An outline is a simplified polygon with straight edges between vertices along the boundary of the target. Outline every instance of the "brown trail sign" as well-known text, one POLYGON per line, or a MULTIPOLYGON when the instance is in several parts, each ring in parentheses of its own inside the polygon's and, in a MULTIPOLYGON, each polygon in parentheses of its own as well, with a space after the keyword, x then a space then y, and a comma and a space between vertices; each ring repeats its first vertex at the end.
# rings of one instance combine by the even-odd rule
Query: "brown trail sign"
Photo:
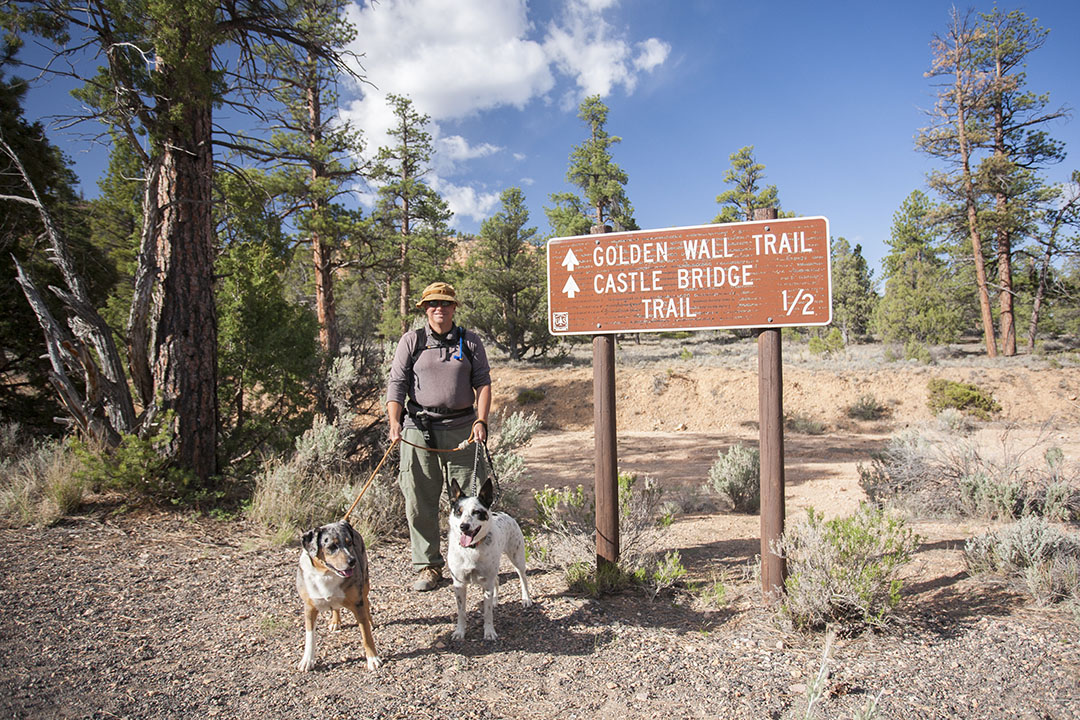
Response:
POLYGON ((776 209, 760 209, 752 222, 617 233, 596 226, 592 235, 550 240, 547 248, 548 270, 549 329, 554 335, 593 334, 594 416, 596 447, 595 501, 598 575, 604 565, 618 562, 619 551, 613 333, 734 328, 759 329, 759 448, 761 455, 761 533, 762 589, 767 598, 782 594, 787 563, 773 551, 784 527, 784 470, 781 345, 779 327, 825 325, 831 321, 831 276, 828 219, 821 217, 776 219, 776 209))
POLYGON ((549 331, 556 335, 826 325, 831 321, 831 288, 828 220, 822 216, 591 235, 552 239, 548 244, 549 331))

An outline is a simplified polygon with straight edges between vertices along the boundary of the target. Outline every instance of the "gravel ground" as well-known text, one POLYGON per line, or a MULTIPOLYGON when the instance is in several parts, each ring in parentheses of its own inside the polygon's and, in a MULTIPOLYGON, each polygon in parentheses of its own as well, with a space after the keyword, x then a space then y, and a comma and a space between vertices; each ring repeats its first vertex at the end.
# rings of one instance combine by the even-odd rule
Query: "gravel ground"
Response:
MULTIPOLYGON (((378 672, 366 671, 358 630, 351 618, 340 633, 320 632, 320 663, 312 674, 295 670, 302 648, 302 619, 293 584, 298 548, 266 548, 245 523, 212 521, 181 513, 148 517, 76 518, 53 528, 0 531, 4 572, 0 590, 0 716, 7 718, 191 718, 218 717, 323 718, 591 718, 802 717, 807 687, 821 666, 823 638, 782 632, 749 585, 732 588, 733 603, 724 609, 707 609, 689 596, 651 600, 635 592, 596 600, 570 595, 560 574, 530 570, 536 606, 522 609, 513 572, 504 565, 502 601, 496 612, 497 643, 483 642, 477 590, 472 590, 467 640, 450 642, 454 609, 450 584, 421 595, 404 589, 410 580, 405 540, 387 540, 370 550, 376 640, 385 664, 378 672)), ((1063 609, 1034 609, 1005 587, 964 577, 908 601, 900 622, 889 632, 838 640, 833 649, 820 717, 849 718, 879 695, 880 718, 1080 718, 1080 651, 1076 623, 1063 609)))

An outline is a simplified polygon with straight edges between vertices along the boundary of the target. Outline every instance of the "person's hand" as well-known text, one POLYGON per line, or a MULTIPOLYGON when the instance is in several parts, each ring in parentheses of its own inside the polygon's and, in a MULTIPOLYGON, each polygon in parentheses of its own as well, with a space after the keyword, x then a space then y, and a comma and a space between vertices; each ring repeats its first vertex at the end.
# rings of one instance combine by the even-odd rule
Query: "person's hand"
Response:
POLYGON ((487 425, 486 421, 478 419, 473 423, 470 436, 468 440, 469 443, 476 442, 482 444, 486 442, 488 436, 487 429, 487 425))
POLYGON ((389 436, 389 440, 393 443, 399 442, 401 440, 402 432, 402 426, 400 421, 391 420, 390 423, 389 436))

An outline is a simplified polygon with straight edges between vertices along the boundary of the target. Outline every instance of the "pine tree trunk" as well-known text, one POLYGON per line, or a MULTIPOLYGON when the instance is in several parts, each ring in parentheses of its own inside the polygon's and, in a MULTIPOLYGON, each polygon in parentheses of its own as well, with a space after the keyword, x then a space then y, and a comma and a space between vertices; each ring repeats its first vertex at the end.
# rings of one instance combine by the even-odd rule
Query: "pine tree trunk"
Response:
POLYGON ((339 343, 333 287, 333 274, 329 248, 325 246, 319 233, 315 231, 311 238, 312 244, 315 281, 316 310, 319 327, 320 345, 329 356, 337 353, 339 343))
POLYGON ((1038 324, 1043 300, 1045 295, 1053 249, 1052 243, 1048 245, 1040 263, 1038 281, 1033 300, 1031 316, 1028 333, 1028 340, 1027 345, 1029 354, 1033 354, 1035 350, 1038 324))
MULTIPOLYGON (((1014 317, 1013 284, 1011 269, 1011 234, 1006 230, 1001 230, 998 235, 997 258, 998 266, 999 296, 1000 333, 1002 352, 1003 356, 1016 356, 1016 338, 1014 317)), ((999 207, 1003 200, 999 197, 999 207)))
POLYGON ((970 165, 970 147, 966 132, 967 115, 963 82, 963 65, 957 60, 955 67, 955 86, 957 115, 956 120, 958 145, 962 164, 963 182, 970 239, 972 245, 982 323, 988 357, 996 357, 997 353, 994 328, 982 248, 981 234, 978 227, 974 185, 970 165))
MULTIPOLYGON (((158 278, 153 294, 151 367, 155 392, 163 410, 175 412, 173 450, 179 466, 193 472, 204 485, 216 472, 217 393, 217 333, 213 282, 214 230, 211 211, 212 155, 212 114, 209 98, 197 98, 175 73, 163 80, 172 98, 182 98, 172 108, 179 117, 165 128, 162 162, 157 194, 162 208, 156 251, 158 278)), ((210 51, 205 49, 206 67, 210 68, 210 51)))
MULTIPOLYGON (((333 280, 332 261, 330 249, 324 244, 322 235, 316 230, 311 236, 315 281, 316 310, 319 327, 320 343, 325 353, 332 355, 337 353, 339 341, 333 290, 333 280)), ((322 140, 321 101, 317 80, 309 78, 307 92, 310 148, 314 159, 318 157, 319 147, 322 140)), ((318 181, 324 176, 323 165, 317 158, 311 172, 312 186, 317 194, 318 181)), ((321 197, 316 195, 312 210, 313 215, 317 217, 324 209, 321 197)), ((308 58, 309 64, 314 65, 315 59, 309 51, 308 58)))
MULTIPOLYGON (((1011 236, 1008 226, 1008 202, 1004 193, 999 192, 995 200, 998 220, 1002 225, 997 232, 997 255, 999 290, 1000 333, 1003 356, 1016 356, 1016 342, 1013 305, 1013 286, 1011 268, 1011 236)), ((993 105, 995 155, 997 159, 997 171, 1002 172, 1007 160, 1006 156, 1003 100, 1000 90, 1004 82, 1004 77, 1000 54, 996 63, 997 89, 993 105)))
POLYGON ((409 319, 411 286, 409 262, 409 237, 410 233, 409 200, 406 196, 402 204, 402 216, 399 259, 401 276, 399 291, 399 311, 401 322, 401 334, 408 332, 411 323, 409 319))

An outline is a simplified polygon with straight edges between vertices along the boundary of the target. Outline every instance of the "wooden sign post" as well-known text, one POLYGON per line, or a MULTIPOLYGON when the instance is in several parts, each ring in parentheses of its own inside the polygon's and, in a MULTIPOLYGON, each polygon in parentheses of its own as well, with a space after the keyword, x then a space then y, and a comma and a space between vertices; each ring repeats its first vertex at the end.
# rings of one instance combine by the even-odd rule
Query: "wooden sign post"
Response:
MULTIPOLYGON (((615 386, 615 336, 610 334, 596 334, 593 338, 594 426, 595 459, 594 472, 594 485, 597 569, 599 573, 604 564, 615 565, 619 557, 618 486, 615 386)), ((605 226, 599 225, 592 228, 592 234, 602 234, 610 230, 605 226)))
POLYGON ((597 564, 617 562, 619 552, 614 373, 614 333, 746 328, 759 329, 759 401, 761 472, 761 546, 763 591, 770 596, 783 589, 784 563, 771 549, 784 529, 784 474, 780 332, 781 327, 826 325, 831 322, 831 277, 828 221, 825 217, 778 218, 772 213, 749 222, 614 233, 598 227, 591 235, 552 239, 547 245, 549 330, 554 335, 593 334, 597 564))
MULTIPOLYGON (((758 335, 759 430, 760 479, 760 547, 762 592, 767 599, 776 599, 783 591, 786 574, 786 560, 774 552, 774 544, 779 541, 784 531, 785 505, 784 444, 783 427, 781 330, 774 328, 763 328, 758 335)), ((777 209, 755 210, 755 221, 776 221, 777 209)))

